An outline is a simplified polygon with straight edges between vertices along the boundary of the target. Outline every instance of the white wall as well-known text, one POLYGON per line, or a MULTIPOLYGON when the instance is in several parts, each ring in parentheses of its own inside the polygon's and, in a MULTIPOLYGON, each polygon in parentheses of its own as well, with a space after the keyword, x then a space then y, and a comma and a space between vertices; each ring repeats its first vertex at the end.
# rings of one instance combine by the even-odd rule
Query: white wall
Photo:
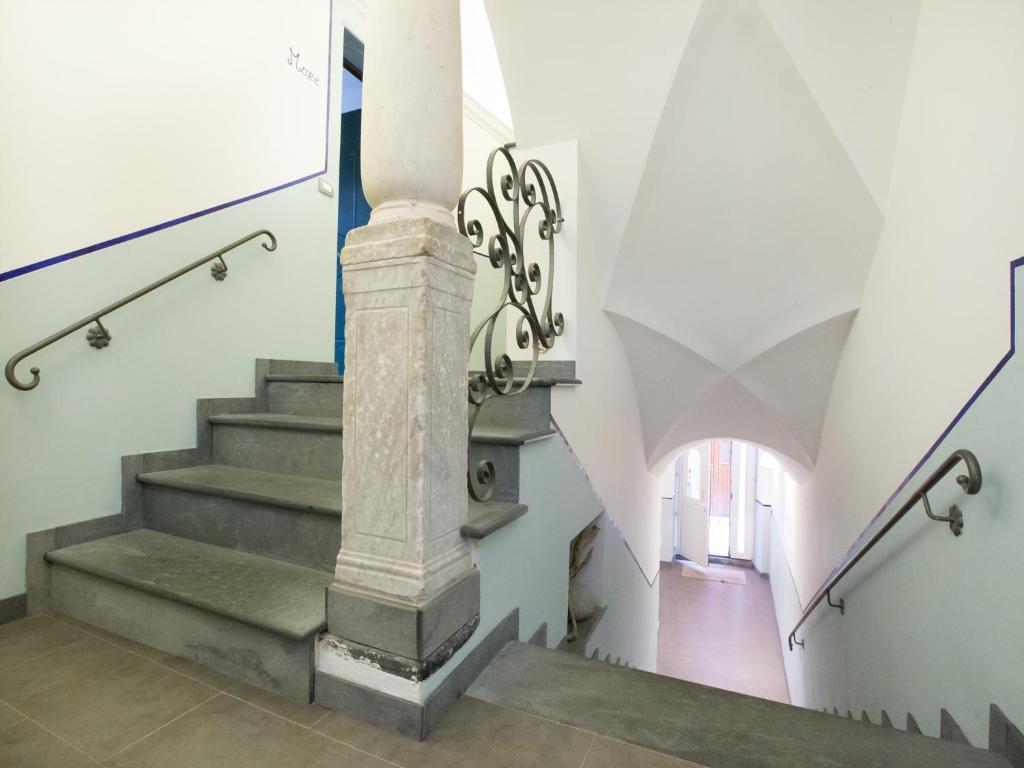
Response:
POLYGON ((604 602, 608 609, 588 640, 585 652, 589 656, 596 650, 600 659, 610 658, 610 662, 621 662, 649 672, 655 672, 657 667, 657 648, 660 588, 660 570, 656 572, 652 582, 647 581, 628 545, 613 521, 605 515, 602 524, 604 526, 602 572, 604 584, 604 602))
POLYGON ((673 535, 675 520, 675 511, 674 513, 675 501, 673 498, 663 498, 661 500, 661 522, 659 558, 661 562, 672 562, 674 555, 674 548, 673 535))
MULTIPOLYGON (((797 486, 778 518, 779 539, 772 558, 773 578, 787 554, 801 599, 806 601, 967 401, 1008 348, 1008 263, 1024 253, 1024 191, 1019 182, 1024 170, 1024 95, 1019 86, 1024 70, 1024 6, 1011 2, 966 4, 945 0, 925 0, 921 6, 888 198, 886 222, 857 316, 838 367, 813 477, 797 486)), ((1024 631, 1011 608, 1020 531, 1014 511, 1018 484, 1019 387, 1009 367, 938 450, 939 455, 962 445, 977 451, 986 475, 981 496, 963 502, 968 525, 961 540, 915 511, 845 589, 847 616, 825 608, 808 623, 806 652, 786 655, 793 702, 877 713, 883 706, 896 720, 912 710, 926 733, 936 734, 939 707, 948 707, 975 744, 986 744, 987 706, 994 701, 1017 723, 1024 719, 1024 685, 1015 662, 1024 631)), ((780 632, 787 634, 799 612, 798 601, 782 596, 774 577, 780 632)), ((941 510, 962 496, 950 479, 932 501, 941 510)), ((910 483, 918 484, 931 462, 910 483)))
POLYGON ((794 519, 782 530, 802 595, 809 595, 974 391, 1007 347, 1007 264, 1024 251, 1024 190, 1019 182, 1024 166, 1024 95, 1018 85, 1024 70, 1024 53, 1017 41, 1024 30, 1024 7, 1010 1, 968 5, 944 0, 927 0, 922 4, 892 178, 887 222, 868 278, 863 304, 854 323, 835 380, 813 479, 802 487, 794 519))
POLYGON ((675 523, 675 509, 682 499, 677 499, 676 477, 677 463, 673 462, 666 467, 660 478, 661 512, 660 551, 659 559, 663 562, 673 561, 675 545, 674 537, 675 523))
MULTIPOLYGON (((336 107, 338 78, 329 78, 330 0, 275 0, 257 4, 226 0, 211 5, 200 0, 183 0, 158 9, 126 0, 95 4, 61 4, 8 0, 0 13, 0 45, 18 66, 7 66, 0 75, 0 92, 9 118, 0 123, 0 149, 4 171, 0 180, 0 207, 5 212, 7 246, 0 258, 0 273, 74 252, 326 171, 329 104, 336 107)), ((334 56, 335 76, 341 61, 334 56)))

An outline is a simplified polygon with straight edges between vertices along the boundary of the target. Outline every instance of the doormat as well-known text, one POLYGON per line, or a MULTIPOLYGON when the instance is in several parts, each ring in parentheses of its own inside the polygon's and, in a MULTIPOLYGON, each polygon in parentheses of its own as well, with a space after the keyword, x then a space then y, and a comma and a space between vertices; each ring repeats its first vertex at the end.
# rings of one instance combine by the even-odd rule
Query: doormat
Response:
POLYGON ((720 582, 741 585, 747 584, 745 571, 712 565, 706 568, 696 564, 687 562, 683 564, 681 572, 682 576, 695 579, 720 582))

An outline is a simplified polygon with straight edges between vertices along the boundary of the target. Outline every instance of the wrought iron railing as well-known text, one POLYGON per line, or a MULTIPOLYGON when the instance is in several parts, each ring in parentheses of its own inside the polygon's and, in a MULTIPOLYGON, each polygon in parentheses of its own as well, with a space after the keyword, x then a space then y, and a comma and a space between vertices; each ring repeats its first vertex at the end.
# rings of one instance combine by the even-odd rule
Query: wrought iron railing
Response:
POLYGON ((819 604, 823 602, 845 614, 846 604, 842 597, 837 604, 831 599, 832 590, 875 545, 920 501, 928 518, 948 524, 954 536, 961 536, 964 526, 963 515, 958 505, 954 504, 949 509, 948 515, 937 515, 933 513, 927 494, 933 488, 955 467, 962 461, 968 473, 956 476, 956 481, 966 494, 973 495, 978 493, 982 486, 982 474, 978 460, 970 450, 958 449, 951 454, 942 463, 889 519, 863 545, 855 544, 832 574, 817 591, 803 611, 801 617, 788 636, 788 647, 791 652, 795 645, 803 647, 805 642, 796 638, 797 632, 819 604))
POLYGON ((270 241, 261 245, 266 251, 274 251, 277 246, 277 239, 268 229, 261 229, 207 255, 114 303, 51 335, 16 354, 6 364, 5 375, 9 384, 18 390, 27 391, 34 389, 40 382, 40 369, 34 366, 30 371, 33 380, 27 382, 20 380, 15 369, 21 361, 82 328, 94 324, 87 332, 87 341, 93 348, 102 349, 110 344, 112 337, 101 319, 107 315, 208 262, 216 260, 210 270, 213 278, 222 282, 227 276, 228 268, 223 256, 228 252, 264 234, 270 241))
MULTIPOLYGON (((486 187, 473 187, 462 194, 457 211, 459 231, 470 240, 477 255, 487 260, 492 268, 503 272, 501 289, 492 308, 471 331, 469 346, 471 354, 482 336, 484 370, 470 375, 468 393, 470 406, 469 431, 470 439, 481 408, 492 398, 519 395, 529 388, 535 376, 540 355, 551 349, 565 327, 564 315, 553 311, 552 302, 555 259, 555 237, 561 231, 563 219, 557 187, 549 170, 541 161, 532 158, 518 167, 511 153, 514 143, 493 150, 487 161, 486 187), (512 360, 506 352, 495 351, 494 333, 503 312, 516 322, 515 341, 520 350, 532 350, 531 361, 525 376, 514 376, 512 360), (529 220, 534 211, 539 239, 547 244, 547 277, 544 281, 538 262, 528 263, 524 247, 529 220), (474 197, 484 200, 494 227, 486 229, 478 218, 467 219, 467 201, 474 197), (496 180, 496 161, 507 165, 507 170, 496 180), (536 298, 543 291, 543 301, 538 309, 536 298), (477 251, 486 241, 487 253, 477 251)), ((484 458, 468 469, 468 492, 478 502, 492 498, 496 482, 494 463, 484 458)))

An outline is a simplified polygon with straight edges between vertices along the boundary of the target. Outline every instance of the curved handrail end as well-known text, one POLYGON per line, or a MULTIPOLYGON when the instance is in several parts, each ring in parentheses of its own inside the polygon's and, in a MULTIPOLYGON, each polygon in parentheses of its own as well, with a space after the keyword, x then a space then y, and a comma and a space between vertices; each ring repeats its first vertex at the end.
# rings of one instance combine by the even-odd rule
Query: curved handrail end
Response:
POLYGON ((6 379, 11 386, 21 391, 29 391, 35 388, 39 384, 40 378, 40 370, 37 366, 30 369, 33 378, 30 382, 26 383, 19 379, 15 371, 16 367, 24 357, 19 355, 14 357, 9 360, 5 368, 5 375, 6 379))
POLYGON ((276 250, 277 246, 277 239, 275 235, 269 230, 261 230, 260 234, 266 234, 270 241, 269 245, 266 243, 261 243, 262 247, 266 250, 271 252, 276 250))

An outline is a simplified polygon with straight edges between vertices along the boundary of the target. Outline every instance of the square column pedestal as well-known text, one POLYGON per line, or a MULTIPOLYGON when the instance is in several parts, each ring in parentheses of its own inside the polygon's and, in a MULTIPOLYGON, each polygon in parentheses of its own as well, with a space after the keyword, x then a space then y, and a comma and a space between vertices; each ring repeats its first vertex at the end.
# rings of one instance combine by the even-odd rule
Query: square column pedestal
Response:
POLYGON ((469 322, 475 267, 471 244, 451 227, 425 217, 377 223, 350 232, 341 255, 346 305, 346 342, 343 435, 342 547, 337 559, 336 580, 327 590, 327 632, 318 645, 316 699, 326 706, 415 734, 415 710, 425 705, 424 684, 468 639, 479 623, 480 583, 469 545, 459 534, 467 519, 467 383, 469 322))

